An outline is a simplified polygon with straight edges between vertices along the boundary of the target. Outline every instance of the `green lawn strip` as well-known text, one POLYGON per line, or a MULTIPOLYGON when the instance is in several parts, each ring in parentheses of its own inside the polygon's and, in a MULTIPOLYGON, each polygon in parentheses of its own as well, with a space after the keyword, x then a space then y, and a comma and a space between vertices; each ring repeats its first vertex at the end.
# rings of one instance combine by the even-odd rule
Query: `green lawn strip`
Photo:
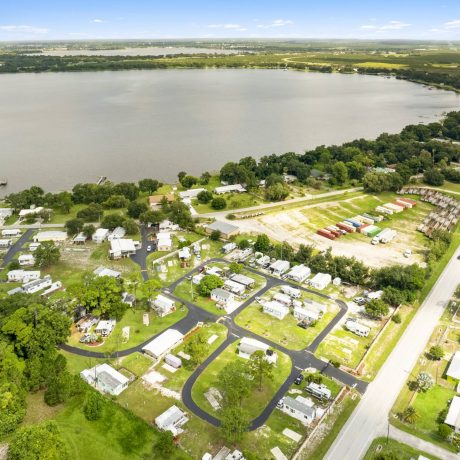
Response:
POLYGON ((332 444, 359 402, 360 399, 357 395, 354 400, 349 393, 340 403, 335 406, 335 410, 326 416, 322 423, 330 427, 326 435, 319 444, 313 443, 314 447, 311 446, 301 453, 300 459, 305 460, 319 460, 323 459, 332 444))
POLYGON ((431 460, 440 460, 438 458, 419 450, 390 438, 390 439, 383 437, 374 439, 363 460, 372 460, 376 459, 378 455, 392 455, 396 458, 412 459, 417 459, 421 455, 422 455, 431 460), (381 450, 377 451, 377 450, 380 445, 381 450))
MULTIPOLYGON (((278 358, 275 369, 273 373, 273 380, 264 379, 262 392, 255 387, 250 396, 243 401, 243 406, 252 420, 260 414, 277 390, 286 379, 290 373, 292 364, 289 357, 278 351, 278 358)), ((229 363, 234 360, 241 359, 237 354, 237 343, 231 345, 212 362, 203 372, 198 378, 192 389, 192 396, 194 400, 201 408, 218 417, 219 414, 214 411, 204 395, 210 387, 221 388, 217 377, 220 371, 229 363)))
POLYGON ((133 373, 136 377, 140 377, 153 365, 153 361, 149 358, 138 352, 129 355, 118 360, 118 365, 124 368, 133 373))
MULTIPOLYGON (((219 196, 225 199, 227 203, 225 210, 231 211, 232 210, 236 210, 242 208, 247 208, 257 206, 265 201, 256 195, 248 193, 226 193, 219 196)), ((211 207, 210 203, 204 204, 200 203, 197 199, 194 199, 192 203, 194 208, 198 213, 203 214, 219 211, 211 207)))
POLYGON ((106 363, 113 364, 114 359, 100 358, 94 358, 82 356, 62 350, 58 351, 66 358, 67 362, 67 368, 71 374, 78 374, 85 369, 91 368, 98 364, 106 363))
MULTIPOLYGON (((448 403, 456 393, 453 389, 446 388, 440 385, 434 385, 431 389, 424 393, 418 393, 412 403, 412 405, 416 410, 418 417, 416 421, 412 424, 405 423, 394 416, 390 417, 390 423, 400 429, 413 435, 438 445, 450 451, 456 451, 452 445, 441 438, 437 433, 438 425, 437 419, 440 412, 448 407, 448 403)), ((395 415, 405 410, 408 406, 414 393, 405 385, 392 409, 392 414, 395 415)))
POLYGON ((197 286, 192 283, 188 280, 184 280, 177 286, 174 292, 175 295, 186 301, 191 302, 200 307, 216 315, 221 316, 225 314, 225 311, 216 307, 216 303, 209 297, 203 297, 197 293, 197 286), (193 298, 192 295, 192 290, 193 292, 193 298))
POLYGON ((360 337, 347 330, 342 329, 338 329, 328 335, 324 341, 320 345, 315 353, 316 356, 338 361, 350 368, 355 368, 364 355, 368 347, 377 333, 377 328, 372 328, 369 337, 360 337), (346 353, 344 349, 351 350, 351 353, 346 353))
POLYGON ((147 326, 143 324, 143 314, 147 312, 142 309, 137 309, 131 308, 127 310, 121 321, 117 322, 114 330, 105 341, 103 344, 96 346, 91 346, 82 344, 78 341, 82 334, 77 332, 73 333, 68 343, 73 346, 87 350, 91 350, 99 352, 105 352, 114 353, 118 350, 124 350, 136 346, 162 331, 167 329, 186 316, 188 311, 186 307, 179 307, 175 312, 163 317, 159 317, 152 311, 148 312, 150 319, 150 324, 147 326), (130 332, 129 340, 124 343, 121 333, 124 326, 130 326, 130 332))
POLYGON ((51 215, 51 217, 49 223, 54 224, 62 224, 69 220, 76 218, 76 214, 81 210, 87 207, 89 205, 83 204, 75 204, 77 205, 73 205, 69 213, 64 213, 57 211, 53 211, 51 215))
POLYGON ((299 350, 307 347, 332 319, 336 315, 337 311, 327 313, 313 326, 306 329, 301 328, 297 325, 298 320, 294 318, 291 311, 282 321, 276 318, 262 312, 262 306, 257 304, 253 304, 241 312, 234 320, 238 325, 251 331, 263 337, 265 337, 289 349, 295 350, 299 350))
MULTIPOLYGON (((163 375, 167 377, 167 381, 163 382, 163 386, 179 393, 185 382, 190 376, 193 373, 194 369, 187 365, 187 360, 182 359, 183 366, 175 372, 171 373, 163 369, 159 369, 163 375)), ((205 334, 205 339, 208 340, 212 335, 217 335, 218 337, 213 343, 208 346, 207 355, 209 355, 223 343, 227 336, 227 329, 224 325, 217 323, 207 323, 200 329, 201 333, 205 334)), ((188 342, 193 335, 192 335, 173 351, 175 355, 184 350, 188 342)))

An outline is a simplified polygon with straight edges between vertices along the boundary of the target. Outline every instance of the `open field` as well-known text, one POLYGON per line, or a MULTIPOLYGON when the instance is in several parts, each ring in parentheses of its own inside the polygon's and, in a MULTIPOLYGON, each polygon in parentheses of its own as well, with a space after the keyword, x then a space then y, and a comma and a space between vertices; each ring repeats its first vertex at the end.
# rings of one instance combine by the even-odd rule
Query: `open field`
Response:
MULTIPOLYGON (((298 350, 306 348, 339 311, 338 306, 333 302, 324 302, 322 298, 320 303, 327 304, 328 311, 313 325, 305 330, 297 325, 299 321, 293 317, 292 310, 282 321, 276 318, 263 312, 260 304, 254 303, 245 309, 235 318, 235 322, 242 327, 247 329, 263 337, 265 337, 289 349, 298 350)), ((280 289, 272 289, 264 294, 263 300, 268 301, 280 289)), ((308 295, 302 291, 302 300, 310 297, 316 299, 313 295, 308 295)))
MULTIPOLYGON (((264 379, 261 392, 256 388, 252 391, 251 395, 243 400, 243 406, 251 419, 258 416, 276 391, 286 379, 291 370, 290 358, 282 353, 278 352, 278 358, 273 375, 273 380, 264 379)), ((212 414, 218 416, 210 404, 203 394, 212 387, 219 389, 220 385, 218 379, 218 374, 226 365, 235 360, 242 360, 247 361, 237 356, 237 344, 233 344, 222 353, 208 366, 198 378, 192 389, 192 396, 196 403, 202 408, 212 414)))
POLYGON ((385 193, 378 195, 369 195, 360 193, 350 197, 336 198, 332 201, 315 204, 311 204, 268 214, 252 219, 239 220, 238 224, 242 230, 249 233, 254 232, 266 233, 270 238, 279 241, 285 241, 296 247, 302 244, 311 244, 322 250, 331 247, 334 254, 338 255, 353 256, 372 266, 378 267, 395 263, 402 264, 409 264, 422 261, 423 253, 427 240, 423 235, 416 231, 416 227, 433 208, 430 204, 419 202, 415 208, 406 210, 399 214, 390 216, 378 225, 381 229, 389 227, 395 229, 398 233, 395 239, 389 244, 372 246, 368 237, 360 234, 347 234, 336 240, 332 241, 316 234, 317 230, 329 225, 333 225, 342 220, 365 212, 376 214, 374 207, 393 200, 398 195, 390 193, 385 193), (403 257, 403 252, 408 248, 412 250, 413 255, 409 258, 403 257))

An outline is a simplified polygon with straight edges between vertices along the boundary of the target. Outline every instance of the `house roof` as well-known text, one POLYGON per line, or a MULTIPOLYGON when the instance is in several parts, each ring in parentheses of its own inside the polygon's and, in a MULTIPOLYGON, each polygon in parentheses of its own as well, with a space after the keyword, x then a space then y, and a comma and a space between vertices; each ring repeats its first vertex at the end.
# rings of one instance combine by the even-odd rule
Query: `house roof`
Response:
POLYGON ((319 283, 330 282, 332 278, 330 274, 326 273, 317 273, 311 280, 312 283, 319 283))
POLYGON ((179 192, 179 195, 181 199, 193 198, 197 197, 197 195, 203 191, 207 190, 203 188, 197 188, 195 189, 191 189, 184 191, 179 192))
POLYGON ((110 243, 111 245, 111 251, 115 253, 131 252, 135 252, 136 250, 135 245, 133 240, 131 239, 113 238, 110 243))
POLYGON ((287 395, 284 399, 284 405, 297 411, 305 415, 310 418, 315 416, 315 412, 314 408, 311 407, 296 399, 294 399, 288 396, 287 395))
POLYGON ((211 224, 209 224, 206 228, 212 231, 219 231, 224 234, 229 234, 231 233, 239 230, 239 227, 236 226, 225 222, 220 221, 216 221, 211 224))
POLYGON ((100 381, 104 383, 104 385, 114 389, 120 385, 123 385, 129 382, 129 379, 125 376, 106 363, 103 363, 89 369, 85 369, 85 370, 81 372, 81 376, 87 380, 88 378, 93 382, 95 377, 100 381))
POLYGON ((445 423, 451 426, 456 428, 460 428, 460 397, 456 396, 455 395, 449 407, 448 413, 445 419, 445 423))
POLYGON ((121 276, 121 273, 117 271, 107 268, 103 266, 100 266, 94 270, 93 273, 98 276, 109 276, 117 278, 121 276))
POLYGON ((142 348, 143 351, 149 352, 153 354, 158 357, 167 351, 176 344, 183 339, 184 335, 177 330, 173 329, 168 329, 155 338, 142 348))
POLYGON ((154 301, 154 305, 160 308, 168 308, 168 309, 173 307, 175 303, 173 300, 166 297, 160 294, 159 294, 154 301))
POLYGON ((211 296, 216 296, 225 300, 231 299, 233 296, 233 294, 223 289, 219 288, 216 288, 211 291, 211 296))
POLYGON ((247 286, 249 286, 255 283, 255 281, 254 279, 249 277, 242 274, 235 274, 230 278, 234 281, 240 284, 247 286))
POLYGON ((309 276, 311 272, 310 268, 304 265, 297 265, 293 267, 292 267, 288 274, 289 276, 293 276, 300 277, 305 276, 305 277, 309 276))
POLYGON ((155 422, 158 426, 163 427, 168 427, 172 425, 183 417, 185 413, 175 405, 173 405, 168 409, 157 417, 156 416, 155 422))
POLYGON ((275 311, 280 312, 286 314, 289 312, 289 308, 284 305, 276 300, 271 301, 267 302, 264 305, 264 309, 266 308, 275 311))
POLYGON ((246 288, 245 285, 230 279, 226 279, 228 280, 225 280, 224 285, 229 288, 232 289, 243 292, 246 288))
POLYGON ((446 372, 447 376, 451 377, 457 380, 460 380, 460 351, 456 351, 453 356, 449 366, 446 372))
POLYGON ((170 202, 174 201, 175 197, 175 195, 173 194, 166 194, 164 195, 159 195, 149 196, 149 204, 151 205, 155 205, 160 204, 164 197, 165 197, 168 202, 170 202))
POLYGON ((276 260, 275 262, 270 265, 270 269, 275 270, 284 270, 288 269, 290 265, 289 261, 281 260, 276 260))
POLYGON ((265 351, 269 349, 269 346, 262 342, 258 340, 248 337, 243 337, 240 342, 239 346, 238 347, 239 351, 243 353, 249 354, 249 355, 255 352, 260 350, 265 351))

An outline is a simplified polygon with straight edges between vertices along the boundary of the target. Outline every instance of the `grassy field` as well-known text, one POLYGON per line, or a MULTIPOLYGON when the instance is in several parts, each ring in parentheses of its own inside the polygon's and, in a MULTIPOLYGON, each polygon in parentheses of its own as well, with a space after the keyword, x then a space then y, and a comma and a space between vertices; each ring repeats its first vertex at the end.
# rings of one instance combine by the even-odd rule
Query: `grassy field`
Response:
POLYGON ((138 352, 129 355, 118 360, 118 364, 122 367, 125 368, 132 373, 137 377, 141 377, 153 364, 153 360, 138 352))
POLYGON ((106 340, 101 345, 91 346, 79 343, 79 339, 83 335, 74 329, 68 342, 70 345, 85 349, 89 349, 100 352, 114 353, 118 350, 122 350, 131 348, 145 341, 154 335, 172 326, 178 321, 187 315, 187 311, 186 307, 179 307, 175 312, 163 317, 158 317, 153 311, 149 311, 150 323, 147 327, 143 323, 143 314, 147 312, 142 309, 135 309, 131 308, 127 310, 121 321, 117 323, 114 330, 106 340), (128 325, 130 328, 130 333, 129 340, 124 341, 121 334, 122 329, 128 325))
MULTIPOLYGON (((292 364, 289 357, 279 352, 278 353, 278 360, 275 368, 273 380, 264 379, 262 391, 259 391, 257 388, 253 390, 250 396, 243 401, 243 406, 248 413, 251 419, 257 417, 262 411, 275 392, 285 380, 290 373, 292 364)), ((237 356, 237 344, 233 344, 227 348, 224 352, 209 365, 198 378, 192 389, 192 396, 196 403, 202 408, 210 413, 217 415, 203 394, 211 387, 220 388, 219 382, 217 378, 218 374, 226 365, 235 360, 244 359, 237 356)))
POLYGON ((276 318, 267 314, 263 313, 262 308, 259 304, 253 304, 241 312, 234 320, 237 324, 259 335, 267 338, 289 349, 299 350, 307 347, 332 319, 338 311, 338 306, 334 309, 330 308, 328 312, 313 326, 305 330, 297 325, 298 320, 294 318, 291 311, 282 321, 276 318))
POLYGON ((438 458, 413 448, 412 447, 394 440, 382 437, 374 440, 368 450, 363 460, 371 460, 378 459, 380 455, 388 455, 388 459, 392 455, 403 460, 408 460, 415 459, 422 455, 431 460, 440 460, 438 458))
MULTIPOLYGON (((259 197, 253 194, 247 193, 225 193, 227 194, 218 195, 226 200, 227 204, 226 208, 223 210, 236 210, 242 208, 257 206, 265 201, 259 197)), ((195 209, 199 214, 205 213, 209 213, 218 211, 211 207, 210 203, 204 204, 200 203, 196 198, 192 202, 195 209)))

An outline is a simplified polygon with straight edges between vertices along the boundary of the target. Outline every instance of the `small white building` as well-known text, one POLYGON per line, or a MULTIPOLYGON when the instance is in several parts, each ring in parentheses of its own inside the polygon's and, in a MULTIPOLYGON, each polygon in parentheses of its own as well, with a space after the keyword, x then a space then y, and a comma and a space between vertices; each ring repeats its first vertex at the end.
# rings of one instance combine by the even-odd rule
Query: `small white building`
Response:
POLYGON ((237 246, 236 243, 232 242, 228 243, 226 243, 226 244, 222 246, 222 252, 225 254, 227 254, 234 250, 237 246))
POLYGON ((226 281, 225 279, 224 285, 225 289, 226 289, 236 295, 241 295, 245 293, 246 287, 243 285, 239 283, 232 280, 227 279, 226 281))
POLYGON ((282 276, 280 275, 282 275, 289 270, 290 266, 290 265, 289 261, 279 260, 277 260, 269 266, 269 268, 274 275, 282 276))
POLYGON ((23 291, 28 294, 32 294, 40 291, 47 288, 51 287, 52 283, 52 280, 50 275, 46 275, 43 279, 37 279, 24 283, 22 287, 23 291))
POLYGON ((37 207, 33 206, 31 208, 27 209, 23 209, 19 211, 19 218, 22 219, 35 215, 45 210, 44 209, 44 208, 40 206, 37 207))
POLYGON ((100 266, 94 270, 93 273, 97 276, 99 277, 106 276, 117 278, 121 278, 121 273, 117 271, 107 268, 103 266, 100 266))
POLYGON ((102 228, 98 228, 95 232, 92 237, 92 239, 95 243, 100 244, 107 240, 108 236, 110 232, 109 229, 102 228))
POLYGON ((118 259, 128 257, 136 253, 136 247, 135 242, 131 239, 115 238, 110 241, 111 248, 109 250, 109 257, 113 259, 118 259))
POLYGON ((282 400, 278 406, 281 411, 294 418, 300 421, 303 425, 308 426, 315 420, 316 416, 316 411, 313 405, 308 403, 309 400, 298 395, 295 400, 289 396, 285 396, 282 400))
POLYGON ((172 250, 172 241, 170 233, 166 232, 159 232, 157 235, 157 251, 162 252, 167 252, 172 250))
POLYGON ((169 231, 176 231, 180 229, 179 225, 172 222, 168 220, 163 220, 165 221, 160 222, 159 226, 159 230, 160 232, 169 231))
POLYGON ((116 323, 116 320, 112 319, 108 320, 100 320, 97 325, 95 329, 95 334, 99 334, 103 337, 108 337, 111 333, 115 327, 116 323))
POLYGON ((184 260, 189 260, 191 257, 190 247, 184 247, 179 250, 178 255, 179 259, 184 260))
POLYGON ((231 276, 231 280, 238 283, 243 285, 244 286, 249 289, 253 287, 256 281, 252 278, 242 274, 235 274, 231 276))
POLYGON ((193 275, 192 279, 192 283, 196 285, 199 285, 201 281, 205 276, 205 274, 203 273, 199 273, 195 275, 193 275))
POLYGON ((315 311, 311 310, 307 308, 298 307, 294 307, 293 314, 295 319, 299 320, 300 321, 305 321, 305 320, 309 322, 317 321, 319 318, 319 313, 315 311))
POLYGON ((233 193, 242 193, 246 192, 246 188, 242 187, 244 186, 240 184, 232 184, 230 185, 226 185, 217 187, 214 189, 214 193, 218 194, 233 193))
POLYGON ((17 237, 21 235, 21 230, 19 229, 5 229, 3 230, 2 231, 2 237, 17 237))
POLYGON ((67 236, 66 232, 60 231, 40 231, 33 237, 33 241, 36 242, 62 242, 66 241, 67 237, 67 236))
POLYGON ((223 289, 219 288, 216 288, 211 291, 211 296, 210 294, 211 300, 212 300, 223 306, 224 308, 232 302, 234 301, 234 294, 223 289))
POLYGON ((33 266, 35 263, 35 259, 33 255, 31 254, 23 254, 19 256, 18 261, 20 266, 33 266))
POLYGON ((352 319, 348 319, 345 324, 346 329, 347 329, 357 335, 362 337, 366 337, 368 336, 370 332, 370 328, 357 322, 356 320, 352 319))
POLYGON ((206 266, 204 270, 206 275, 214 275, 220 277, 222 277, 223 273, 223 270, 220 268, 216 266, 206 266))
POLYGON ((46 296, 50 295, 55 292, 61 289, 62 287, 62 282, 60 281, 56 281, 51 284, 51 286, 42 293, 41 296, 46 296))
POLYGON ((0 249, 8 249, 12 244, 12 240, 10 239, 0 239, 0 249))
POLYGON ((0 208, 0 219, 6 219, 9 217, 13 215, 13 208, 0 208))
POLYGON ((156 313, 161 317, 163 317, 169 314, 175 310, 175 301, 164 296, 160 294, 159 294, 154 301, 153 300, 152 306, 156 313))
POLYGON ((119 239, 124 237, 126 233, 126 230, 123 228, 125 227, 116 227, 108 236, 108 241, 111 241, 115 239, 119 239))
POLYGON ((198 194, 204 191, 206 191, 206 189, 202 188, 197 188, 195 189, 191 189, 184 191, 179 192, 179 196, 182 200, 187 199, 191 200, 192 199, 197 198, 198 194))
POLYGON ((309 276, 310 276, 311 272, 310 268, 302 264, 303 265, 297 265, 293 267, 292 268, 286 275, 286 278, 292 279, 294 281, 300 283, 304 282, 309 276))
POLYGON ((277 301, 275 300, 273 301, 265 302, 263 305, 263 311, 264 313, 272 316, 280 320, 284 319, 285 317, 289 312, 289 308, 277 301))
POLYGON ((286 306, 291 306, 292 300, 290 296, 282 293, 275 293, 273 297, 274 300, 286 306))
POLYGON ((259 351, 264 351, 267 361, 273 364, 277 362, 277 354, 266 344, 258 340, 248 337, 243 337, 240 342, 238 346, 238 355, 245 359, 249 359, 254 352, 259 351))
POLYGON ((449 408, 448 413, 445 419, 445 423, 453 428, 456 433, 460 432, 460 396, 454 396, 450 404, 449 408))
POLYGON ((265 268, 269 265, 270 265, 270 258, 268 255, 264 255, 256 259, 255 263, 260 267, 265 268))
POLYGON ((85 243, 87 239, 86 235, 82 232, 80 232, 73 238, 72 242, 75 244, 83 244, 85 243))
POLYGON ((142 348, 142 351, 147 354, 156 359, 160 359, 164 354, 168 352, 173 348, 178 345, 183 341, 184 335, 178 331, 174 329, 168 329, 162 333, 155 338, 142 348))
POLYGON ((29 244, 29 249, 31 252, 35 252, 36 250, 40 245, 40 243, 33 243, 33 242, 29 244))
POLYGON ((456 351, 453 356, 448 368, 446 372, 447 377, 449 377, 454 380, 459 381, 460 381, 460 351, 456 351))
POLYGON ((30 281, 37 280, 39 279, 41 274, 40 271, 29 271, 21 269, 16 269, 18 270, 12 270, 8 272, 7 276, 8 282, 19 282, 26 283, 30 281))
POLYGON ((332 279, 331 275, 326 273, 317 273, 309 282, 310 286, 314 288, 315 289, 322 290, 324 289, 331 283, 332 279))
POLYGON ((155 423, 158 429, 162 431, 169 431, 175 436, 176 436, 183 432, 182 426, 189 420, 185 413, 180 409, 174 405, 157 417, 155 419, 155 423))
POLYGON ((289 285, 282 285, 281 287, 281 291, 285 294, 294 299, 297 299, 301 297, 301 292, 300 290, 289 285))
POLYGON ((129 379, 106 363, 99 364, 92 368, 83 370, 80 374, 81 378, 99 391, 113 395, 118 395, 128 387, 129 379))

